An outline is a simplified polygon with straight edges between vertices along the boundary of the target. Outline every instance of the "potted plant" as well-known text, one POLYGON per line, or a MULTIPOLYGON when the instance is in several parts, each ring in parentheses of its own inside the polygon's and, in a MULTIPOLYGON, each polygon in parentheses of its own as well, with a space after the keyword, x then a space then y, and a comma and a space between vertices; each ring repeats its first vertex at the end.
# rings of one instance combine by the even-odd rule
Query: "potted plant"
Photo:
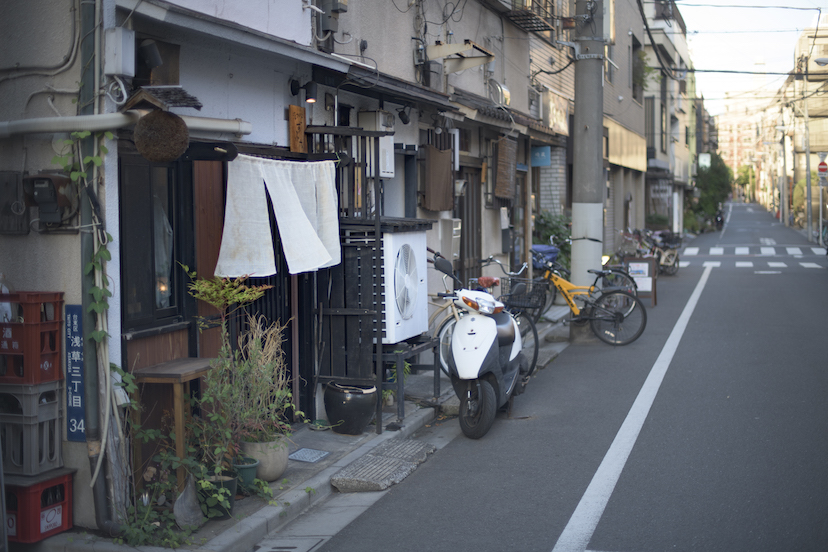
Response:
MULTIPOLYGON (((221 338, 221 350, 211 369, 204 377, 204 384, 199 397, 193 399, 194 405, 200 414, 191 418, 189 426, 189 437, 200 465, 196 477, 203 511, 210 517, 229 515, 236 492, 236 473, 233 467, 234 461, 240 456, 239 437, 239 428, 244 418, 255 415, 250 409, 250 403, 246 395, 249 389, 241 383, 242 376, 249 372, 246 368, 250 363, 241 350, 232 348, 229 336, 228 320, 233 312, 261 297, 270 286, 247 286, 248 276, 233 279, 217 277, 199 278, 185 266, 183 267, 192 280, 188 285, 189 293, 195 298, 206 302, 217 309, 220 318, 221 338)), ((200 328, 209 327, 205 320, 199 320, 200 328)))
POLYGON ((198 445, 208 463, 212 463, 214 471, 228 470, 234 460, 243 454, 258 460, 257 478, 267 481, 278 479, 287 467, 287 444, 284 439, 291 432, 286 416, 293 407, 289 373, 283 348, 285 325, 269 321, 262 315, 248 314, 243 318, 236 348, 231 346, 227 324, 230 315, 238 309, 258 299, 272 286, 248 286, 247 277, 196 279, 197 274, 184 267, 191 279, 189 286, 190 294, 216 308, 219 312, 222 338, 220 353, 214 367, 205 378, 205 385, 199 405, 203 411, 197 433, 202 438, 198 445))
POLYGON ((293 408, 289 374, 283 347, 285 325, 275 322, 268 322, 263 315, 247 315, 246 330, 241 333, 239 340, 240 362, 236 365, 235 381, 239 391, 239 400, 232 425, 236 440, 243 453, 259 461, 256 477, 268 482, 279 478, 287 468, 288 458, 288 449, 286 437, 290 435, 290 427, 287 421, 288 411, 293 408))

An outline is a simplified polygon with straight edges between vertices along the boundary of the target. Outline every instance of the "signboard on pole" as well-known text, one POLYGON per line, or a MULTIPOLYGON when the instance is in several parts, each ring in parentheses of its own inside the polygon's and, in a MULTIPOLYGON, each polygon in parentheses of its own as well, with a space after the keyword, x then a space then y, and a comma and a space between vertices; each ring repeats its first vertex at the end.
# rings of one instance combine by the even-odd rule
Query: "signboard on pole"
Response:
POLYGON ((828 186, 828 164, 825 160, 826 153, 819 153, 820 161, 818 165, 818 172, 819 182, 820 186, 828 186))

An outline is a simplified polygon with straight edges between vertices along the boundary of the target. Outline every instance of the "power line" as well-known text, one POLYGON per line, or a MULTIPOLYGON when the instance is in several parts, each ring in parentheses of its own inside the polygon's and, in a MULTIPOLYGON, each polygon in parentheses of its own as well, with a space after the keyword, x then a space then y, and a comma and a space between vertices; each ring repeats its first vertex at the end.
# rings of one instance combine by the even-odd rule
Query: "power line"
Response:
MULTIPOLYGON (((805 76, 806 73, 793 71, 785 72, 763 71, 745 71, 741 70, 713 69, 678 68, 671 68, 671 70, 679 72, 708 73, 722 73, 735 74, 758 75, 790 75, 796 77, 805 76)), ((807 74, 812 75, 817 73, 807 73, 807 74)))
MULTIPOLYGON (((680 7, 704 7, 727 8, 735 8, 739 9, 743 8, 752 9, 783 9, 807 11, 816 11, 820 9, 818 8, 785 6, 751 5, 732 5, 710 4, 699 4, 680 2, 676 1, 676 5, 680 7)), ((650 3, 656 4, 660 2, 647 2, 650 3)))

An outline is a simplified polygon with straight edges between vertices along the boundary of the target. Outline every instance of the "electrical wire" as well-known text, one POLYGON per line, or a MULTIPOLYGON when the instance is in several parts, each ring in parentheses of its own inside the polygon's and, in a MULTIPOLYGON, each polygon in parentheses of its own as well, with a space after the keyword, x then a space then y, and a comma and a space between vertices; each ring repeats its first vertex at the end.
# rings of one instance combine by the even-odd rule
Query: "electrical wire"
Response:
POLYGON ((636 0, 643 23, 647 34, 653 47, 655 54, 663 73, 668 77, 674 80, 677 80, 675 76, 661 57, 660 48, 655 47, 656 43, 654 39, 645 14, 642 0, 636 0))

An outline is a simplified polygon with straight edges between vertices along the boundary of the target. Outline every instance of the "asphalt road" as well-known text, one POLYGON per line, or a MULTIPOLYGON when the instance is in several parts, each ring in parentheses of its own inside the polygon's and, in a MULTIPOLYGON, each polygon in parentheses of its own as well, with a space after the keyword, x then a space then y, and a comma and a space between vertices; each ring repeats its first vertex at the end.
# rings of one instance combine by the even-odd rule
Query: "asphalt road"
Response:
MULTIPOLYGON (((657 306, 648 306, 648 325, 641 339, 618 349, 598 342, 570 346, 516 399, 511 419, 500 414, 491 431, 479 441, 460 436, 454 419, 427 429, 419 438, 439 442, 440 450, 401 483, 372 497, 343 495, 331 498, 330 507, 297 520, 329 536, 307 543, 306 550, 343 551, 626 551, 700 550, 707 551, 828 551, 828 368, 825 329, 828 300, 828 263, 799 232, 783 227, 759 206, 732 204, 724 231, 701 235, 685 245, 678 274, 657 279, 657 306), (336 518, 337 507, 356 500, 365 503, 353 519, 336 518)), ((284 550, 272 539, 263 541, 260 550, 284 550)))

